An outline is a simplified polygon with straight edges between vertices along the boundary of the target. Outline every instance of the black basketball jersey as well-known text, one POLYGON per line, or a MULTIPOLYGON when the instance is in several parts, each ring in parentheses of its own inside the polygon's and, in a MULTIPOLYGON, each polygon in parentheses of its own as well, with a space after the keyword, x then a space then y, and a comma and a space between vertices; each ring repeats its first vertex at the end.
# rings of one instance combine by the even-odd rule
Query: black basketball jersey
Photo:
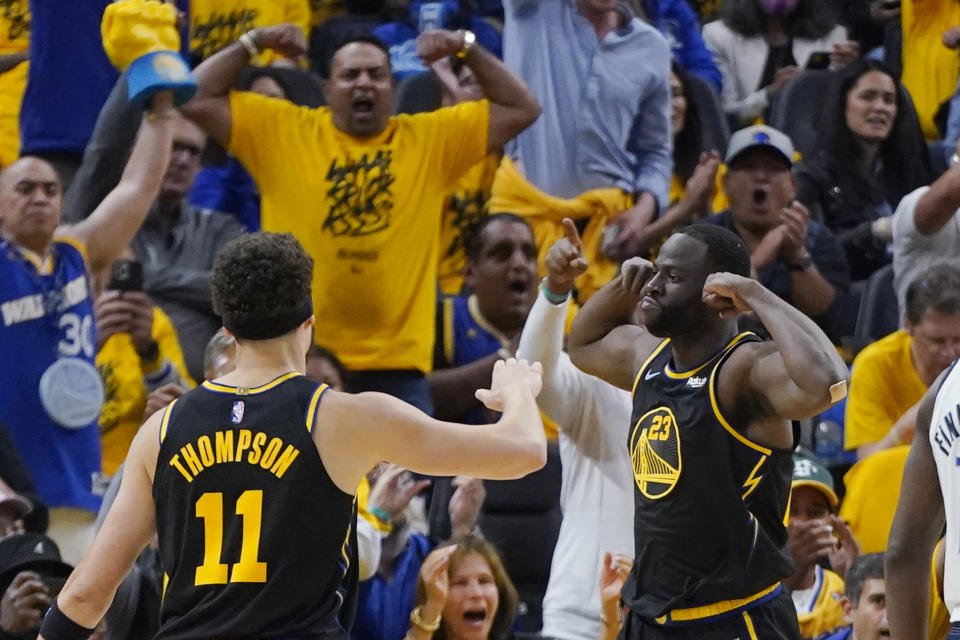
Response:
POLYGON ((791 450, 774 449, 751 441, 724 417, 716 396, 717 375, 724 362, 737 346, 760 339, 752 333, 741 333, 711 360, 691 371, 679 373, 672 370, 669 340, 664 340, 638 372, 634 386, 629 448, 635 480, 635 564, 623 591, 624 602, 638 614, 664 623, 703 620, 740 606, 735 601, 751 602, 774 594, 780 579, 792 572, 792 562, 784 549, 792 470, 791 450))
POLYGON ((341 491, 328 476, 311 436, 318 407, 328 386, 290 372, 260 387, 246 389, 206 382, 169 405, 161 419, 159 453, 153 487, 162 567, 166 576, 158 637, 167 640, 219 638, 346 638, 355 612, 357 584, 355 498, 341 491))

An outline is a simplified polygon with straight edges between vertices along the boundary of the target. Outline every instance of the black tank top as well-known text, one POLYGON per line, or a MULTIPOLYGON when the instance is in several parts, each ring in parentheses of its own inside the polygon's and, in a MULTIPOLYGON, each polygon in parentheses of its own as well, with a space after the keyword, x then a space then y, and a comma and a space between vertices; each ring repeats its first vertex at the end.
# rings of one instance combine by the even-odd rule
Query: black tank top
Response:
POLYGON ((318 407, 327 387, 293 372, 260 387, 247 389, 206 382, 171 404, 162 416, 159 453, 153 488, 162 567, 166 576, 159 637, 165 640, 220 638, 346 638, 355 612, 357 583, 355 498, 341 491, 328 476, 311 436, 318 407))
MULTIPOLYGON (((774 449, 752 442, 724 418, 716 397, 716 379, 721 366, 737 346, 760 339, 752 333, 741 333, 704 365, 683 374, 671 370, 669 340, 664 340, 639 371, 635 380, 629 446, 635 480, 635 565, 623 590, 624 602, 639 615, 655 619, 672 610, 702 607, 724 601, 746 599, 767 592, 792 571, 792 562, 785 551, 787 513, 792 472, 791 450, 774 449)), ((709 611, 691 613, 690 620, 709 616, 709 611)))

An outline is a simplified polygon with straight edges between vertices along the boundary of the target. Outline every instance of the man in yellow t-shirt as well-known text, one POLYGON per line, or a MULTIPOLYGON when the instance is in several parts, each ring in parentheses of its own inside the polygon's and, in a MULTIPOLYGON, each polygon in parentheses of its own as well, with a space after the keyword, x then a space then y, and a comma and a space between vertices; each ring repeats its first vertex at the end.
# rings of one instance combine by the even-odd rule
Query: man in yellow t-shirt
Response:
POLYGON ((348 388, 353 391, 378 390, 394 394, 429 412, 431 405, 426 373, 431 370, 440 222, 444 197, 462 174, 535 120, 540 107, 524 83, 478 44, 471 32, 427 31, 418 38, 418 52, 426 64, 457 53, 474 72, 488 99, 426 113, 391 117, 393 90, 388 52, 381 42, 363 35, 347 39, 336 49, 324 90, 328 107, 309 109, 247 93, 230 91, 235 76, 251 56, 267 48, 292 58, 304 51, 303 35, 292 24, 253 30, 194 70, 200 90, 184 111, 237 156, 255 179, 262 194, 262 229, 293 233, 314 259, 313 310, 316 317, 315 340, 333 348, 351 373, 348 388))
POLYGON ((856 449, 860 460, 873 452, 911 442, 913 435, 917 405, 931 383, 960 353, 960 267, 940 263, 920 273, 908 288, 905 306, 904 328, 866 347, 854 361, 845 418, 845 449, 856 449))
POLYGON ((27 79, 30 18, 28 0, 6 0, 0 12, 0 169, 12 164, 19 156, 19 122, 20 106, 27 79))
MULTIPOLYGON (((190 0, 190 53, 194 61, 204 60, 237 40, 240 35, 256 28, 286 23, 292 23, 301 29, 305 36, 309 34, 311 9, 308 0, 190 0)), ((264 52, 254 61, 259 64, 267 64, 278 58, 271 52, 264 52)))
POLYGON ((925 137, 929 140, 942 138, 934 123, 934 117, 943 102, 949 99, 956 89, 960 63, 957 52, 945 47, 943 36, 945 32, 960 25, 960 4, 954 0, 901 0, 901 24, 903 36, 901 80, 910 93, 925 137))

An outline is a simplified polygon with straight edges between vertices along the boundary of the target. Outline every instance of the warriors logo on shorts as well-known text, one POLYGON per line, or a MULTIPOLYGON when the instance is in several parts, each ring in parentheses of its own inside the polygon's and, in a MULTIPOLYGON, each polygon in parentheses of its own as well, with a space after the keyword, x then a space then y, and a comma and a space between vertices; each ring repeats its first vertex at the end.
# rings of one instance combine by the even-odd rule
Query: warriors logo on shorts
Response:
POLYGON ((630 440, 630 453, 636 485, 643 495, 654 500, 662 498, 669 494, 679 481, 682 465, 679 435, 675 416, 668 407, 658 407, 644 414, 637 422, 633 429, 630 440))

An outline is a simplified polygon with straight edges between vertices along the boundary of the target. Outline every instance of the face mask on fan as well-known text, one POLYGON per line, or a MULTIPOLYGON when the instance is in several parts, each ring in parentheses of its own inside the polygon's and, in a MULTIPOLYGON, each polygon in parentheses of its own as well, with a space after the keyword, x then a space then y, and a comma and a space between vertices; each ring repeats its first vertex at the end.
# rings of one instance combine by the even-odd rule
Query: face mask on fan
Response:
POLYGON ((772 16, 782 17, 791 13, 797 6, 800 0, 760 0, 760 4, 765 14, 772 16))

